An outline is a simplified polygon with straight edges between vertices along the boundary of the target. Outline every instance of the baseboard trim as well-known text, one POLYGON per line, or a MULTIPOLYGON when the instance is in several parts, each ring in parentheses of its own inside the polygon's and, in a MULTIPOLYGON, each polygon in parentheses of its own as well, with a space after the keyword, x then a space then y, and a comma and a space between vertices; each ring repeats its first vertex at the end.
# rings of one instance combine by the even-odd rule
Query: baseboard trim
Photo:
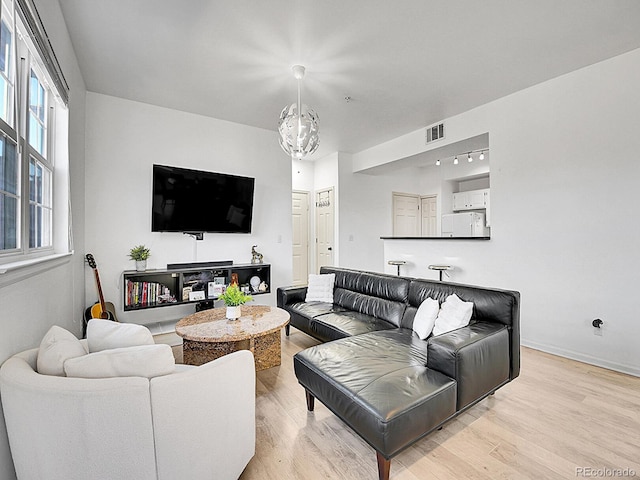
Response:
POLYGON ((626 374, 631 375, 636 377, 640 377, 640 368, 630 365, 622 364, 595 357, 570 350, 523 340, 521 338, 521 345, 530 348, 574 360, 626 374))

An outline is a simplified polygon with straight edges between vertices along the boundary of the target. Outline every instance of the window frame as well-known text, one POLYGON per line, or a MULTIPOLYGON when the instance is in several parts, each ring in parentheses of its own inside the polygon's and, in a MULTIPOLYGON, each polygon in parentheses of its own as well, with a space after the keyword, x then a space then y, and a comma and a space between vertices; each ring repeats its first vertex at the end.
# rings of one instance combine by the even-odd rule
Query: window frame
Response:
MULTIPOLYGON (((70 213, 63 210, 69 208, 68 173, 68 148, 59 149, 58 141, 66 142, 68 138, 58 138, 56 134, 57 111, 61 108, 66 112, 60 120, 68 123, 67 90, 60 93, 57 87, 62 79, 63 88, 66 83, 57 65, 56 75, 52 76, 43 59, 41 42, 34 42, 33 26, 23 11, 12 11, 14 1, 18 3, 17 8, 25 4, 24 0, 1 0, 0 20, 4 22, 11 34, 11 62, 8 68, 14 82, 8 82, 13 92, 13 113, 7 119, 14 122, 13 126, 0 117, 0 132, 17 146, 16 161, 18 170, 16 248, 0 250, 0 275, 17 268, 31 267, 49 259, 56 259, 71 254, 73 250, 70 234, 66 235, 70 222, 70 213), (31 134, 30 129, 32 114, 31 102, 32 74, 37 78, 38 86, 42 88, 43 104, 38 103, 37 121, 42 130, 42 154, 30 141, 31 134), (30 170, 32 162, 46 170, 48 179, 47 184, 42 186, 41 192, 47 194, 43 201, 34 202, 30 189, 30 170), (44 223, 45 229, 36 229, 35 241, 29 232, 32 225, 31 209, 43 211, 50 221, 44 223), (61 181, 62 174, 57 173, 57 162, 67 177, 61 181), (65 158, 55 159, 61 149, 65 158)), ((43 56, 50 62, 53 51, 43 56)), ((35 8, 31 3, 26 9, 35 8)), ((38 29, 45 30, 40 24, 38 29)))

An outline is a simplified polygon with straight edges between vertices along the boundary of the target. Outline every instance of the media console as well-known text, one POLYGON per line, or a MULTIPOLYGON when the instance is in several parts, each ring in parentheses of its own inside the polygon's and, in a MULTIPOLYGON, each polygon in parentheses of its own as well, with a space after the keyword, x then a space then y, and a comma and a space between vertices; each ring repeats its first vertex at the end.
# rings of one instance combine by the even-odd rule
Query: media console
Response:
POLYGON ((123 305, 125 311, 193 303, 213 302, 225 288, 231 284, 233 279, 237 277, 237 282, 240 288, 252 295, 257 295, 270 293, 270 264, 235 264, 215 265, 213 261, 209 266, 202 264, 181 268, 159 269, 147 270, 143 272, 132 270, 123 272, 123 305))

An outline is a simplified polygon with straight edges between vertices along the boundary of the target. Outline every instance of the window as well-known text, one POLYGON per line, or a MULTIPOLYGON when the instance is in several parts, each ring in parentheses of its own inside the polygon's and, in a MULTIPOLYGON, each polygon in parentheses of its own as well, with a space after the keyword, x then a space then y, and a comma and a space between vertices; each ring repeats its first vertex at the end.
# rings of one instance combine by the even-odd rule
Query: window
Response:
POLYGON ((11 66, 13 60, 12 56, 13 44, 13 33, 3 18, 0 22, 0 118, 10 125, 13 125, 12 117, 13 109, 13 84, 11 80, 12 76, 11 66))
POLYGON ((17 248, 20 240, 19 233, 19 223, 18 219, 19 207, 18 187, 19 173, 18 163, 16 153, 16 146, 13 140, 0 132, 0 242, 0 251, 5 250, 12 250, 17 248))
POLYGON ((32 0, 0 0, 2 7, 0 13, 0 264, 5 265, 55 253, 67 253, 71 248, 68 236, 55 234, 56 229, 61 232, 68 232, 68 175, 60 181, 56 168, 66 171, 68 164, 66 138, 60 138, 55 131, 66 132, 68 119, 66 101, 68 93, 65 81, 32 0))

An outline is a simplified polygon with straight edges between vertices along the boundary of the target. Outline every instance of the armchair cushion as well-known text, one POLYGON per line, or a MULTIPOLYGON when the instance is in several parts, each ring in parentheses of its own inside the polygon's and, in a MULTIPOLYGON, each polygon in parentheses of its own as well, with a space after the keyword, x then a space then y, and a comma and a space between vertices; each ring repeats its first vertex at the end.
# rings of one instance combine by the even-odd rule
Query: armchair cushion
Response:
POLYGON ((68 359, 64 364, 64 371, 68 377, 93 378, 104 378, 134 376, 151 378, 172 373, 175 369, 175 365, 171 347, 165 344, 154 344, 105 350, 74 358, 68 359))
POLYGON ((61 327, 54 325, 48 331, 43 338, 38 350, 37 361, 37 371, 41 374, 48 375, 65 376, 64 364, 67 359, 84 356, 87 352, 80 341, 72 333, 61 327))
POLYGON ((90 319, 87 325, 87 341, 90 353, 97 352, 104 350, 143 345, 154 345, 153 337, 148 328, 142 325, 127 323, 120 323, 108 320, 98 319, 90 319))

